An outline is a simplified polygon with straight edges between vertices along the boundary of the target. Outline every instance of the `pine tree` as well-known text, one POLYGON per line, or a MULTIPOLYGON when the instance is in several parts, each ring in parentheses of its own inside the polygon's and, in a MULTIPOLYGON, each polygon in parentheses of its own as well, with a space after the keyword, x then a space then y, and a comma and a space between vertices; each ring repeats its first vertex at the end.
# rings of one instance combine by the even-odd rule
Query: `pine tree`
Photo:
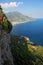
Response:
POLYGON ((0 6, 0 25, 2 25, 2 29, 6 31, 7 33, 11 33, 10 32, 12 28, 12 25, 9 20, 8 20, 6 15, 4 14, 2 10, 1 5, 0 6))

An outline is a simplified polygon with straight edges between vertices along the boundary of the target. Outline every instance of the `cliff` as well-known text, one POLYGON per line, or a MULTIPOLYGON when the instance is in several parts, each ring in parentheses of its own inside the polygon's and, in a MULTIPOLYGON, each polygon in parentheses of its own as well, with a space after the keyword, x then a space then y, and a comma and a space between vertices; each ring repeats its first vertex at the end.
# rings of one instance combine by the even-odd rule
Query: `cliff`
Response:
MULTIPOLYGON (((19 36, 21 37, 15 36, 10 35, 9 31, 10 32, 12 28, 12 25, 8 20, 6 16, 3 12, 1 6, 0 7, 0 65, 43 65, 43 47, 35 45, 34 43, 30 41, 30 39, 24 36, 19 36)), ((10 17, 10 19, 11 19, 11 18, 10 17)))
POLYGON ((13 62, 13 57, 11 52, 10 43, 11 43, 10 34, 9 34, 5 31, 4 30, 0 30, 0 65, 14 65, 13 62))

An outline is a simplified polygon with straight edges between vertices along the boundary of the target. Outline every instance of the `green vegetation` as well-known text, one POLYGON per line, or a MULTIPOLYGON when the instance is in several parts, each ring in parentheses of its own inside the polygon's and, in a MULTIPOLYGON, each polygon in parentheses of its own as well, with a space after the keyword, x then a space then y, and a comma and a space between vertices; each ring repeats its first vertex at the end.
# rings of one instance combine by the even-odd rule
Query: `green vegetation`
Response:
POLYGON ((9 33, 10 33, 11 29, 12 29, 12 25, 9 21, 6 16, 3 12, 1 6, 0 7, 0 24, 2 27, 2 29, 9 33))
MULTIPOLYGON (((11 36, 11 44, 10 45, 11 46, 11 51, 13 56, 13 60, 14 60, 14 65, 43 65, 43 47, 35 45, 34 43, 29 40, 27 37, 23 37, 23 36, 19 37, 18 36, 11 36)), ((1 38, 1 26, 2 26, 3 30, 7 31, 7 32, 10 32, 12 28, 12 24, 8 20, 5 14, 3 13, 1 6, 0 6, 0 38, 1 38)), ((12 16, 14 13, 8 17, 10 17, 10 19, 13 17, 14 20, 16 20, 16 21, 27 21, 27 20, 30 20, 31 18, 29 18, 28 17, 16 12, 15 14, 17 15, 14 17, 12 16), (11 18, 10 16, 12 16, 11 18), (17 14, 18 14, 18 17, 17 14), (16 18, 15 18, 16 17, 16 18), (27 18, 26 18, 27 17, 27 18)), ((4 63, 7 63, 8 64, 8 61, 4 63)), ((2 40, 1 40, 2 41, 2 40)), ((5 65, 5 64, 4 65, 5 65)))
POLYGON ((14 64, 17 65, 43 65, 43 47, 35 45, 34 43, 30 42, 30 40, 28 40, 24 37, 12 36, 11 37, 11 49, 14 61, 14 64))

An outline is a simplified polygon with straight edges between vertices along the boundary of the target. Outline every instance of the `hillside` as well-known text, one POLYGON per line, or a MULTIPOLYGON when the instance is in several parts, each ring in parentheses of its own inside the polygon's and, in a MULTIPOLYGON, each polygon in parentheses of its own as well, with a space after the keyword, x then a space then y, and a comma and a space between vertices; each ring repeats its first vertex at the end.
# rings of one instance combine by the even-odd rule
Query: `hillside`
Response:
POLYGON ((11 22, 19 22, 30 21, 34 19, 31 17, 26 16, 20 13, 15 11, 16 12, 12 12, 6 13, 6 14, 8 18, 11 22))
POLYGON ((14 63, 16 65, 43 65, 43 47, 35 45, 34 43, 29 40, 29 38, 22 36, 21 37, 15 36, 11 36, 11 49, 13 57, 14 63))
MULTIPOLYGON (((35 45, 34 43, 30 41, 30 39, 24 36, 19 36, 21 37, 17 36, 14 36, 10 34, 11 28, 12 30, 12 25, 9 21, 6 16, 3 12, 1 6, 0 7, 0 65, 43 65, 43 47, 35 45)), ((9 17, 11 17, 9 19, 14 17, 12 13, 12 16, 11 13, 9 17)), ((18 18, 23 18, 21 17, 23 16, 20 17, 19 13, 18 16, 18 18)), ((24 20, 25 16, 24 17, 22 21, 24 20)), ((12 18, 11 20, 13 21, 12 18)), ((17 14, 16 12, 15 14, 17 14)), ((16 15, 15 17, 17 17, 16 15)), ((8 13, 8 15, 9 15, 9 14, 8 13)), ((27 18, 28 18, 28 17, 27 16, 27 18)), ((30 18, 29 17, 29 19, 30 19, 30 18)))

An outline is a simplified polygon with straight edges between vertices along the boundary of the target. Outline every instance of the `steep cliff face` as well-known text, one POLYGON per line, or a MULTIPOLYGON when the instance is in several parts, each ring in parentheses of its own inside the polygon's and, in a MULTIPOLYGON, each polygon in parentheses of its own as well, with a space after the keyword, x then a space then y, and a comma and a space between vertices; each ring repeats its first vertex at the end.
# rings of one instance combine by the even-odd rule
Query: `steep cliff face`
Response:
POLYGON ((0 65, 13 65, 13 58, 11 52, 10 46, 9 46, 11 42, 10 37, 10 35, 5 32, 7 31, 1 30, 0 31, 0 65))
POLYGON ((12 28, 12 25, 8 20, 6 16, 3 12, 1 6, 0 7, 0 65, 13 65, 13 58, 11 52, 10 46, 9 46, 11 42, 10 37, 9 31, 10 32, 12 28))

